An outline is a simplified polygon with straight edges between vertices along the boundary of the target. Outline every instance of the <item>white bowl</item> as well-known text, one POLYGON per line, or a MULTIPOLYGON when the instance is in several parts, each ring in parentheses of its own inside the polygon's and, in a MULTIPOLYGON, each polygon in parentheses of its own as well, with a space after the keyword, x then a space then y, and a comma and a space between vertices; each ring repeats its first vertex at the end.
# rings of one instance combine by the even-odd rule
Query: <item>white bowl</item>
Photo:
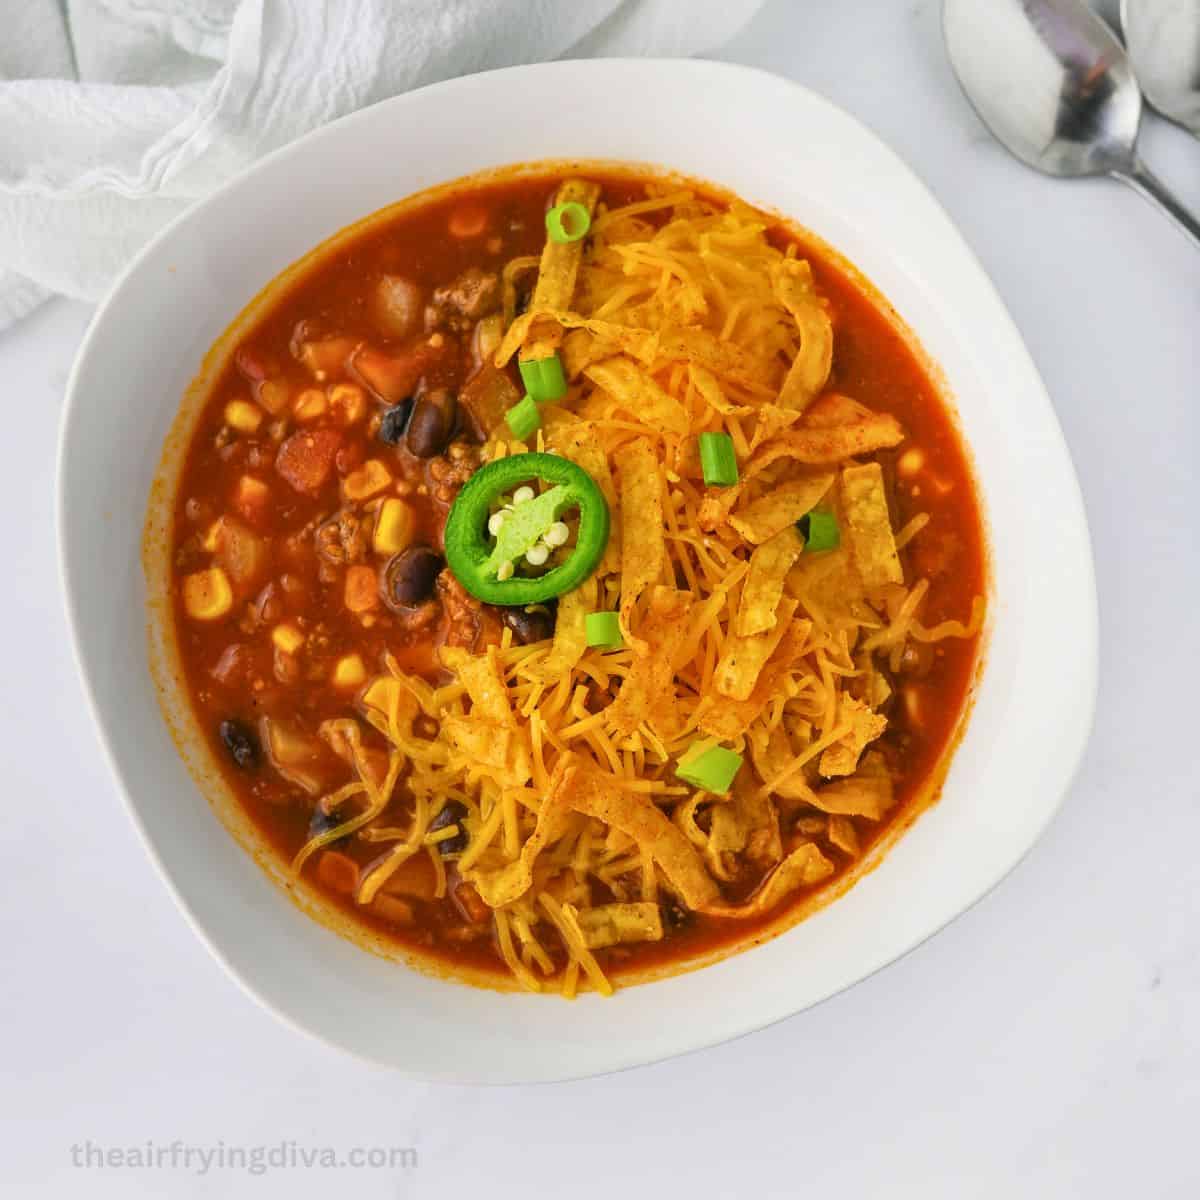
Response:
POLYGON ((436 85, 352 115, 276 153, 180 218, 143 251, 112 291, 91 325, 69 382, 60 458, 58 519, 64 587, 80 668, 105 749, 147 847, 194 929, 245 988, 284 1020, 346 1050, 425 1079, 498 1082, 553 1080, 614 1070, 718 1043, 798 1012, 869 975, 929 937, 995 885, 1028 850, 1059 805, 1085 746, 1097 687, 1097 614, 1090 546, 1078 485, 1051 405, 1019 334, 982 269, 933 197, 888 148, 846 114, 800 87, 755 70, 699 61, 614 60, 555 63, 493 72, 436 85), (140 542, 147 499, 165 435, 207 348, 262 285, 317 243, 356 219, 417 190, 484 168, 512 162, 575 157, 648 162, 716 182, 817 232, 881 288, 945 372, 973 455, 990 521, 996 594, 990 652, 973 713, 942 795, 873 872, 839 900, 773 941, 693 973, 577 1002, 484 991, 429 977, 369 954, 301 914, 222 827, 189 775, 160 715, 148 668, 140 542))

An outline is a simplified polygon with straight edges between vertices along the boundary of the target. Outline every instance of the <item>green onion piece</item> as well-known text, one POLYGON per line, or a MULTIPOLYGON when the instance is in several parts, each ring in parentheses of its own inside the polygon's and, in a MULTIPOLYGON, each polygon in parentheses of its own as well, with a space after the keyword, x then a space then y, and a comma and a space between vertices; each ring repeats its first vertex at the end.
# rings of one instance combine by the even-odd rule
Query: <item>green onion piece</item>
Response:
POLYGON ((514 436, 521 441, 526 441, 541 424, 541 416, 536 401, 530 396, 526 394, 520 402, 508 410, 505 416, 506 421, 514 436))
POLYGON ((530 360, 520 360, 518 364, 521 377, 529 396, 538 402, 556 400, 567 393, 567 382, 560 359, 556 353, 545 358, 530 360))
POLYGON ((722 746, 715 745, 690 758, 690 750, 677 765, 675 775, 685 782, 706 791, 723 794, 728 792, 735 778, 744 761, 740 755, 722 746))
POLYGON ((834 550, 840 545, 840 531, 835 514, 815 508, 801 518, 796 524, 805 540, 804 552, 820 552, 834 550))
POLYGON ((732 486, 738 482, 739 476, 735 451, 731 437, 724 433, 706 432, 699 435, 699 448, 704 480, 706 484, 713 486, 732 486))
POLYGON ((591 216, 586 206, 576 200, 553 206, 546 214, 545 223, 550 240, 557 243, 568 243, 580 240, 587 234, 591 224, 591 216))
POLYGON ((588 646, 604 650, 617 649, 624 645, 617 612, 600 611, 587 614, 585 618, 585 633, 588 646))

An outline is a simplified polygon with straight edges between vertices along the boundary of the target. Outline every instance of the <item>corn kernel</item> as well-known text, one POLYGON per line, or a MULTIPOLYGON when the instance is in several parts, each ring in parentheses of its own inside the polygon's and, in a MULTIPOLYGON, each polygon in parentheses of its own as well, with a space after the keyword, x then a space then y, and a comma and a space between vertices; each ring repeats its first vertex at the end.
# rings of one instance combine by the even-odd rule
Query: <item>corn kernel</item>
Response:
POLYGON ((295 625, 288 623, 281 623, 275 627, 272 633, 272 640, 276 647, 285 653, 294 655, 302 648, 305 642, 305 636, 295 625))
POLYGON ((351 654, 341 658, 337 663, 333 675, 333 683, 335 687, 346 689, 356 688, 362 685, 366 678, 366 671, 361 657, 357 654, 351 654))
POLYGON ((327 409, 327 402, 325 394, 322 390, 315 388, 309 388, 302 391, 297 398, 293 406, 293 414, 298 423, 303 423, 314 421, 323 415, 327 409))
POLYGON ((210 621, 218 619, 231 611, 233 600, 232 588, 224 571, 218 567, 212 567, 184 577, 183 586, 184 611, 195 620, 210 621))
POLYGON ((224 415, 227 424, 240 432, 251 434, 255 433, 261 426, 264 415, 262 410, 257 405, 245 400, 232 400, 225 406, 224 415))
POLYGON ((271 492, 269 486, 261 480, 249 475, 243 475, 239 480, 234 496, 234 506, 249 520, 260 514, 270 501, 271 492))
POLYGON ((389 498, 384 501, 377 514, 373 538, 373 545, 376 554, 386 557, 394 555, 405 549, 413 539, 415 520, 412 508, 401 499, 389 498))
POLYGON ((360 467, 346 476, 342 484, 344 498, 351 501, 363 500, 387 488, 392 483, 392 477, 386 466, 379 460, 369 460, 360 467))
POLYGON ((218 548, 222 525, 223 518, 217 518, 209 527, 201 543, 203 549, 209 553, 214 553, 218 548))
POLYGON ((258 402, 270 413, 277 416, 287 408, 290 400, 290 391, 286 384, 280 380, 266 379, 259 383, 256 390, 258 402))
POLYGON ((364 390, 356 384, 342 383, 329 388, 329 403, 332 411, 345 425, 353 425, 365 417, 367 410, 366 396, 364 390))
POLYGON ((923 451, 916 446, 905 451, 900 457, 897 463, 897 472, 902 476, 909 477, 914 476, 922 470, 925 464, 925 456, 923 451))
POLYGON ((378 583, 375 571, 368 566, 358 565, 349 568, 346 573, 344 588, 344 601, 346 608, 355 613, 367 612, 378 605, 378 583))
POLYGON ((397 696, 401 689, 401 685, 396 679, 389 676, 382 676, 375 679, 367 689, 362 699, 366 705, 377 710, 386 715, 390 713, 397 696))

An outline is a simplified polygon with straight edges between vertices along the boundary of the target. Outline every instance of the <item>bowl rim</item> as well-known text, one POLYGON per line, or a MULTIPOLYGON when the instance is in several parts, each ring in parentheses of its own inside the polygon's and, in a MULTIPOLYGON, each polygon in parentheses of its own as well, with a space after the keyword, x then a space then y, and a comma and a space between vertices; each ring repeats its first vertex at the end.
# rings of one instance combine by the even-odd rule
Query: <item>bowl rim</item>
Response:
MULTIPOLYGON (((264 156, 169 222, 137 254, 116 279, 91 319, 68 376, 60 425, 56 470, 56 524, 59 573, 72 653, 100 744, 125 808, 152 863, 192 929, 241 989, 288 1026, 362 1060, 389 1066, 414 1079, 488 1083, 540 1082, 581 1078, 650 1063, 736 1039, 821 1003, 912 952, 980 901, 1024 859, 1062 805, 1082 759, 1093 724, 1098 687, 1098 605, 1093 558, 1081 490, 1059 422, 1038 371, 995 286, 941 204, 910 167, 863 123, 811 89, 758 68, 703 59, 613 59, 568 60, 503 68, 431 84, 346 115, 264 156), (863 968, 819 996, 762 1011, 749 1005, 735 1027, 665 1045, 652 1054, 612 1055, 608 1063, 517 1073, 410 1070, 388 1058, 370 1055, 305 1022, 267 997, 251 978, 233 964, 180 891, 141 814, 95 686, 68 530, 68 463, 82 388, 92 356, 107 335, 106 325, 145 264, 210 205, 255 176, 292 157, 306 155, 317 139, 338 137, 358 123, 377 119, 378 110, 404 107, 416 95, 451 94, 473 81, 514 82, 518 77, 572 71, 603 73, 614 68, 671 75, 684 89, 731 84, 740 88, 785 87, 802 101, 849 125, 918 190, 926 206, 940 215, 949 248, 972 272, 976 289, 985 294, 995 320, 1006 323, 1010 352, 1023 356, 1027 391, 1035 393, 1056 439, 1051 449, 1062 456, 1072 534, 1082 552, 1079 583, 1090 601, 1079 615, 1077 638, 1083 657, 1076 667, 1083 687, 1063 759, 1069 763, 1046 799, 1023 847, 1002 869, 976 881, 967 900, 940 917, 899 950, 864 956, 863 968)), ((988 481, 978 472, 981 491, 988 481)))

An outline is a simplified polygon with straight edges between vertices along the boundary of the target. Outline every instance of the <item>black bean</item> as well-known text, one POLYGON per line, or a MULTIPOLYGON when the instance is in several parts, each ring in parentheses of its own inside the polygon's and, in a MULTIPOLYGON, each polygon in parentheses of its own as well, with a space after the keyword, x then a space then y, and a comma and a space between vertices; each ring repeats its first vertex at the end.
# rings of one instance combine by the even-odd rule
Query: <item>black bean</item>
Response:
POLYGON ((228 753, 238 767, 245 770, 253 769, 259 765, 261 754, 259 741, 253 730, 243 722, 236 719, 226 719, 219 724, 219 736, 228 753))
POLYGON ((409 609, 421 604, 431 596, 437 576, 444 567, 444 559, 428 545, 412 545, 392 558, 386 566, 384 576, 384 599, 391 608, 409 609))
POLYGON ((386 409, 382 418, 377 435, 380 440, 389 445, 398 445, 404 438, 412 412, 414 400, 410 397, 386 409))
POLYGON ((555 620, 553 613, 539 607, 529 611, 524 607, 505 607, 502 611, 502 620, 512 631, 517 642, 524 646, 553 637, 555 620))
POLYGON ((459 832, 452 837, 436 844, 443 855, 465 851, 468 840, 464 822, 468 809, 460 802, 452 800, 446 803, 430 823, 429 830, 433 831, 458 824, 459 832))
MULTIPOLYGON (((344 823, 348 818, 336 811, 329 812, 319 803, 312 812, 308 829, 308 837, 313 838, 324 834, 344 823)), ((333 845, 338 844, 346 839, 340 838, 328 844, 333 845)))
POLYGON ((431 389, 417 398, 407 429, 407 443, 410 453, 421 458, 431 458, 441 453, 449 442, 454 428, 457 411, 457 402, 454 393, 446 389, 431 389))

